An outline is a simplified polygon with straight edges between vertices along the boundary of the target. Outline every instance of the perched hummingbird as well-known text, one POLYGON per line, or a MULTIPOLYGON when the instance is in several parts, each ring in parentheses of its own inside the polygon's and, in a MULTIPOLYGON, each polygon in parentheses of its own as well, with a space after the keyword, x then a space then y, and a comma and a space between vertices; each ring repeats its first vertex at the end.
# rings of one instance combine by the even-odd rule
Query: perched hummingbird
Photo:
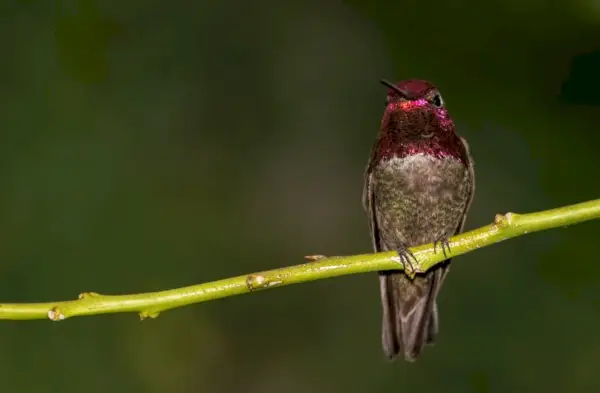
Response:
MULTIPOLYGON (((396 250, 404 267, 408 266, 415 257, 407 248, 431 242, 445 254, 449 248, 448 238, 461 232, 474 194, 475 182, 473 163, 466 141, 456 134, 454 124, 446 109, 442 96, 434 85, 424 80, 407 80, 394 84, 382 79, 383 84, 389 87, 381 126, 366 169, 363 202, 368 217, 373 246, 376 252, 396 250)), ((382 343, 385 354, 391 359, 402 354, 407 361, 415 361, 422 351, 424 344, 433 344, 438 331, 438 315, 436 298, 449 269, 450 258, 423 274, 418 274, 412 280, 402 271, 379 271, 381 299, 383 312, 382 331, 382 343)))

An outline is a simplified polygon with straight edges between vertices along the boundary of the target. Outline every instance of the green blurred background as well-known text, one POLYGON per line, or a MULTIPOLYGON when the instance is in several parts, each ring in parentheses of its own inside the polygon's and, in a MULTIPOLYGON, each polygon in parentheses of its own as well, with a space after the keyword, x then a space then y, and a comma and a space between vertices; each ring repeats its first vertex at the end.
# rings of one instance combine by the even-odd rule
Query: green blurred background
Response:
MULTIPOLYGON (((439 85, 461 134, 469 140, 476 162, 478 186, 467 229, 489 223, 497 212, 538 210, 599 198, 600 94, 600 3, 596 0, 552 2, 539 0, 441 1, 282 1, 2 0, 0 8, 0 302, 25 302, 70 299, 83 291, 117 294, 167 289, 301 262, 305 254, 351 254, 371 251, 366 219, 360 203, 363 170, 383 112, 385 91, 378 79, 427 78, 439 85)), ((440 296, 441 330, 438 343, 413 364, 385 361, 380 344, 380 307, 377 275, 366 274, 305 284, 178 309, 142 323, 132 314, 77 318, 62 322, 0 322, 0 392, 291 392, 600 392, 600 262, 597 257, 598 221, 577 226, 524 237, 458 257, 440 296)))

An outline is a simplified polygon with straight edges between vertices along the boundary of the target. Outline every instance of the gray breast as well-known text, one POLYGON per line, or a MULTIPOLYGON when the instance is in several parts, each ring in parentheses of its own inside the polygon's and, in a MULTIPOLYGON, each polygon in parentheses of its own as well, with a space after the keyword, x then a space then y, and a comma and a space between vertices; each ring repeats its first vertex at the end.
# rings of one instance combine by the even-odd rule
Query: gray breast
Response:
POLYGON ((380 163, 373 171, 374 206, 382 249, 396 249, 404 245, 413 246, 432 242, 442 237, 454 235, 461 222, 469 196, 471 182, 469 170, 463 163, 451 157, 440 159, 428 155, 421 154, 398 158, 391 158, 380 163))

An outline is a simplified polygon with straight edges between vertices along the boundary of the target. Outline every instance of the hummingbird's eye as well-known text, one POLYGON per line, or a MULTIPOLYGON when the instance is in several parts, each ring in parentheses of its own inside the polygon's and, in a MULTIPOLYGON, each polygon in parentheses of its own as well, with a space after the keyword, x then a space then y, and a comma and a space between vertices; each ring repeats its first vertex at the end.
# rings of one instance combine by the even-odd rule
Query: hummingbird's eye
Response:
POLYGON ((431 98, 429 101, 433 106, 437 108, 441 108, 444 104, 444 102, 440 94, 436 92, 431 98))

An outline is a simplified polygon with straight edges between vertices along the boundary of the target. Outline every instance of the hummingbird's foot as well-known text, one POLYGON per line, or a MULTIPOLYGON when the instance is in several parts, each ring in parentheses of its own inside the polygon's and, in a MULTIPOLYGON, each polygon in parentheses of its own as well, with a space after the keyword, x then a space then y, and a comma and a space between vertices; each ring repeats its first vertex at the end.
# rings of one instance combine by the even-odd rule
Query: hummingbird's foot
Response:
POLYGON ((418 261, 412 252, 408 247, 402 247, 397 250, 400 262, 402 264, 404 272, 409 276, 413 276, 416 271, 411 261, 411 258, 418 266, 418 261), (410 272, 407 268, 408 265, 410 268, 410 272))
POLYGON ((441 248, 445 258, 447 258, 447 255, 446 250, 451 251, 448 239, 448 237, 442 237, 440 238, 434 242, 434 253, 436 253, 436 251, 438 244, 441 248))

